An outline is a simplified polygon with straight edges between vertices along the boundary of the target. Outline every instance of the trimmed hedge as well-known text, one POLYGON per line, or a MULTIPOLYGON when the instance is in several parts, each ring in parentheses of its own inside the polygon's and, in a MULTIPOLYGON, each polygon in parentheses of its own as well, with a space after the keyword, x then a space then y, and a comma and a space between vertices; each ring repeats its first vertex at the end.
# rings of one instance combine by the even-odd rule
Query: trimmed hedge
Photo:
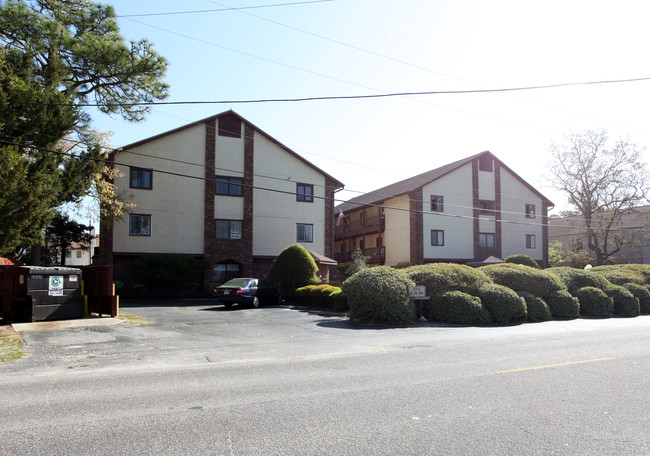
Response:
POLYGON ((516 264, 523 265, 538 269, 541 269, 538 263, 531 257, 527 255, 523 254, 515 254, 505 258, 506 263, 516 264))
POLYGON ((568 291, 562 290, 549 295, 544 299, 548 306, 554 318, 569 319, 579 318, 580 314, 580 303, 578 299, 570 294, 568 291))
POLYGON ((350 310, 349 318, 369 322, 378 322, 392 324, 405 324, 415 320, 415 312, 413 303, 409 296, 408 286, 416 285, 403 270, 398 270, 385 265, 361 270, 346 280, 341 287, 347 297, 350 310))
POLYGON ((617 285, 610 285, 603 290, 609 297, 613 299, 614 307, 614 315, 624 317, 637 317, 640 313, 640 304, 638 299, 629 291, 625 288, 617 285))
POLYGON ((526 301, 511 289, 501 285, 495 284, 483 285, 479 290, 478 295, 484 308, 489 312, 493 320, 498 323, 506 324, 526 318, 527 314, 526 307, 526 301))
POLYGON ((283 283, 291 284, 292 288, 295 288, 296 284, 315 283, 319 283, 321 279, 317 276, 318 268, 311 254, 300 244, 292 244, 284 249, 278 256, 273 263, 270 270, 264 279, 268 282, 280 288, 283 283))
POLYGON ((580 302, 580 312, 581 316, 605 317, 605 318, 614 316, 614 303, 612 298, 599 288, 586 286, 578 290, 577 297, 580 302))
POLYGON ((347 298, 340 288, 338 290, 334 291, 330 294, 328 298, 329 308, 336 312, 346 312, 350 309, 347 302, 347 298))
POLYGON ((622 285, 635 296, 639 301, 641 314, 650 314, 650 291, 644 286, 633 283, 627 283, 622 285))
POLYGON ((492 283, 492 280, 480 270, 464 265, 449 263, 432 263, 427 265, 413 266, 404 270, 417 285, 424 285, 429 296, 432 296, 437 293, 444 293, 448 291, 460 291, 470 294, 475 295, 480 287, 487 283, 492 283))
POLYGON ((449 291, 444 293, 439 293, 435 295, 425 304, 424 311, 426 317, 431 320, 435 320, 449 323, 475 325, 488 323, 492 321, 490 314, 483 306, 480 298, 468 294, 460 291, 449 291))
POLYGON ((592 274, 584 270, 567 267, 555 267, 546 270, 560 279, 566 286, 569 292, 573 296, 577 296, 578 290, 585 287, 594 287, 602 290, 611 283, 603 276, 596 274, 592 274))
POLYGON ((543 270, 517 264, 507 263, 480 267, 480 270, 490 277, 494 283, 507 287, 517 292, 527 292, 539 297, 544 298, 550 296, 559 291, 566 290, 566 287, 558 277, 543 270))
POLYGON ((635 283, 641 285, 650 284, 650 265, 632 264, 623 264, 619 265, 610 265, 594 267, 589 272, 602 276, 612 283, 618 285, 622 285, 626 283, 635 283))
POLYGON ((519 295, 526 300, 527 316, 527 320, 531 322, 539 322, 552 320, 553 318, 551 311, 547 303, 541 298, 533 295, 527 292, 520 292, 519 295))

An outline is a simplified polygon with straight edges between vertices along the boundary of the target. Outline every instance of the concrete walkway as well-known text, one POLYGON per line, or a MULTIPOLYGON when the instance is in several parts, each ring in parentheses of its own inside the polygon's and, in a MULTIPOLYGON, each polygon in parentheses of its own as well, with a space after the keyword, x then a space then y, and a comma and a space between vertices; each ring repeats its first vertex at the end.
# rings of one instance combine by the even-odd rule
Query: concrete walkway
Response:
POLYGON ((111 326, 125 323, 124 320, 118 318, 104 317, 88 317, 88 318, 73 320, 47 321, 28 323, 18 323, 12 324, 13 329, 17 332, 39 331, 43 330, 76 328, 80 327, 97 326, 111 326))

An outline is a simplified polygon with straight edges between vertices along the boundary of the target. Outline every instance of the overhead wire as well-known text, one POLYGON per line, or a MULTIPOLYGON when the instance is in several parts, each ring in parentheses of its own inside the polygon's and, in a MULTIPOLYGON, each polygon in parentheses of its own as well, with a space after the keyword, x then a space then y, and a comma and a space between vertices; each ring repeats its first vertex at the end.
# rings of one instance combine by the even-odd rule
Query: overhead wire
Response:
MULTIPOLYGON (((402 212, 432 215, 437 217, 484 221, 505 224, 539 227, 557 226, 546 223, 527 222, 512 220, 470 216, 440 212, 434 212, 422 210, 377 204, 364 204, 365 207, 371 207, 402 212)), ((211 183, 215 183, 219 182, 219 177, 210 178, 203 176, 197 176, 189 174, 157 169, 151 168, 152 172, 176 177, 193 179, 211 183)), ((17 143, 0 139, 0 143, 21 147, 29 148, 41 152, 75 157, 75 153, 54 150, 25 144, 17 143)), ((256 185, 244 184, 242 180, 241 187, 287 195, 295 196, 296 192, 292 191, 263 187, 256 185)), ((336 198, 331 198, 324 196, 312 195, 313 198, 325 201, 338 202, 343 203, 347 201, 336 198)), ((105 159, 86 157, 86 159, 107 164, 116 164, 112 160, 105 159)), ((630 231, 639 229, 621 228, 613 228, 609 231, 630 231)), ((571 227, 574 229, 588 231, 586 227, 571 227)), ((331 218, 335 218, 335 213, 331 218)))

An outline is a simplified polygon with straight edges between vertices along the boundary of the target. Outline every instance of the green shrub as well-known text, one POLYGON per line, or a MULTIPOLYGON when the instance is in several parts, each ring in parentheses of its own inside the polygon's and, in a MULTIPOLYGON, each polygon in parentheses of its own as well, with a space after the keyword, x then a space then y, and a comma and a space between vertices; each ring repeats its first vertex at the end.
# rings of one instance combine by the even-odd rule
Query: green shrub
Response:
POLYGON ((593 287, 603 289, 611 283, 605 278, 597 274, 592 274, 584 270, 567 267, 559 267, 545 270, 558 277, 566 286, 569 292, 573 296, 577 296, 578 290, 584 287, 593 287))
POLYGON ((133 263, 135 276, 139 278, 153 296, 158 297, 187 296, 191 291, 190 283, 203 283, 203 273, 209 266, 209 261, 204 259, 197 259, 189 256, 174 254, 153 254, 138 257, 133 263))
POLYGON ((635 283, 641 285, 645 284, 643 274, 626 267, 623 265, 609 265, 607 266, 601 266, 595 267, 589 270, 588 273, 597 275, 603 277, 613 284, 618 285, 622 285, 626 283, 635 283))
POLYGON ((567 289, 563 283, 556 276, 549 273, 545 270, 536 269, 531 267, 515 264, 506 263, 486 266, 479 268, 492 279, 494 283, 507 287, 517 292, 527 292, 539 297, 544 298, 551 295, 556 292, 567 289))
POLYGON ((479 289, 478 295, 484 308, 488 311, 495 322, 503 324, 507 324, 518 320, 525 319, 527 314, 526 307, 526 301, 511 289, 502 285, 494 284, 486 284, 479 289))
POLYGON ((519 295, 526 300, 527 316, 528 321, 535 322, 539 322, 552 320, 553 318, 550 308, 544 300, 527 292, 520 292, 519 295))
POLYGON ((644 286, 633 283, 627 283, 622 285, 635 296, 639 301, 641 314, 650 314, 650 291, 644 286))
POLYGON ((508 263, 523 265, 538 269, 541 269, 538 263, 531 257, 527 255, 523 254, 517 254, 509 256, 504 260, 508 263))
POLYGON ((624 317, 637 317, 640 313, 640 302, 631 292, 624 287, 616 285, 610 285, 603 290, 609 297, 613 299, 614 307, 614 315, 624 317))
POLYGON ((580 314, 580 305, 579 300, 567 291, 562 290, 554 293, 544 298, 552 314, 553 318, 570 319, 578 318, 580 314))
POLYGON ((387 266, 380 266, 361 270, 346 280, 341 287, 347 297, 350 310, 348 318, 369 322, 379 322, 391 324, 405 324, 415 320, 415 313, 414 306, 408 292, 408 287, 416 285, 403 270, 397 270, 387 266))
POLYGON ((329 308, 336 312, 346 312, 350 309, 347 302, 347 298, 340 288, 330 294, 328 300, 329 304, 329 308))
POLYGON ((640 284, 646 285, 650 285, 650 265, 642 264, 624 264, 617 266, 623 269, 630 273, 636 274, 639 279, 641 280, 640 284))
POLYGON ((580 312, 581 316, 606 317, 612 317, 614 314, 614 304, 612 299, 605 292, 598 288, 588 286, 578 290, 577 295, 580 302, 580 312))
POLYGON ((411 263, 408 261, 401 261, 403 262, 399 262, 393 266, 396 269, 403 269, 407 268, 411 266, 411 263))
POLYGON ((321 308, 326 308, 330 305, 328 301, 330 294, 341 289, 328 284, 320 284, 318 285, 310 285, 299 288, 295 290, 295 295, 299 304, 310 307, 321 308))
POLYGON ((433 296, 425 305, 424 312, 426 317, 431 320, 435 320, 449 323, 473 325, 488 323, 492 321, 490 314, 483 306, 479 298, 460 291, 451 291, 443 293, 439 293, 433 296))
POLYGON ((268 283, 272 283, 276 287, 280 288, 283 283, 290 284, 291 288, 295 288, 299 284, 319 283, 320 280, 317 275, 318 268, 311 254, 300 244, 292 244, 283 250, 274 262, 265 279, 268 283))
POLYGON ((460 291, 474 295, 483 284, 492 283, 491 279, 478 269, 472 268, 468 266, 450 263, 434 263, 425 265, 415 266, 405 269, 406 272, 416 284, 425 286, 428 296, 432 296, 437 293, 443 293, 449 291, 460 291))

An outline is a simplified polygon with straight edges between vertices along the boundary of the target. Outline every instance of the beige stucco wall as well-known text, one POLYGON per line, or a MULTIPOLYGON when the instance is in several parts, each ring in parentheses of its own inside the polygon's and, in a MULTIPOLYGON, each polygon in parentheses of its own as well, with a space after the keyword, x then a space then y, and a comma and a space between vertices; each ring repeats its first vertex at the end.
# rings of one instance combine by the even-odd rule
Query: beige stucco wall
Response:
POLYGON ((473 258, 473 232, 472 189, 471 185, 472 179, 472 171, 471 164, 467 164, 451 173, 423 186, 424 213, 423 218, 423 259, 462 259, 473 258), (444 197, 444 213, 430 212, 430 200, 432 195, 440 195, 444 197), (431 230, 444 230, 444 246, 431 246, 431 230))
POLYGON ((128 216, 122 221, 117 221, 114 226, 114 252, 202 254, 203 250, 205 163, 204 159, 205 141, 205 126, 197 125, 173 134, 161 137, 131 149, 133 152, 161 158, 169 158, 178 161, 174 162, 122 152, 115 155, 116 166, 123 175, 114 179, 119 192, 128 192, 136 206, 130 213, 151 215, 151 236, 129 236, 128 216), (129 166, 153 169, 153 190, 129 189, 129 166), (165 174, 155 171, 166 171, 184 175, 180 176, 165 174), (195 179, 183 176, 195 176, 195 179))
POLYGON ((502 220, 519 222, 523 224, 502 223, 502 253, 504 258, 511 255, 523 253, 537 260, 543 260, 542 225, 542 199, 506 170, 501 168, 502 220), (534 234, 536 238, 536 249, 526 249, 526 234, 534 234), (535 204, 535 219, 525 218, 525 204, 535 204))
POLYGON ((387 200, 384 204, 385 222, 385 264, 391 266, 403 261, 410 261, 410 225, 409 200, 407 196, 387 200))
POLYGON ((297 242, 297 224, 313 224, 313 243, 301 243, 304 247, 317 253, 324 254, 324 245, 325 223, 331 223, 331 218, 325 219, 325 178, 315 170, 261 134, 256 132, 254 138, 255 152, 254 167, 256 176, 254 178, 254 211, 253 254, 259 256, 276 256, 286 247, 297 242), (297 182, 314 185, 314 202, 296 202, 297 182))

